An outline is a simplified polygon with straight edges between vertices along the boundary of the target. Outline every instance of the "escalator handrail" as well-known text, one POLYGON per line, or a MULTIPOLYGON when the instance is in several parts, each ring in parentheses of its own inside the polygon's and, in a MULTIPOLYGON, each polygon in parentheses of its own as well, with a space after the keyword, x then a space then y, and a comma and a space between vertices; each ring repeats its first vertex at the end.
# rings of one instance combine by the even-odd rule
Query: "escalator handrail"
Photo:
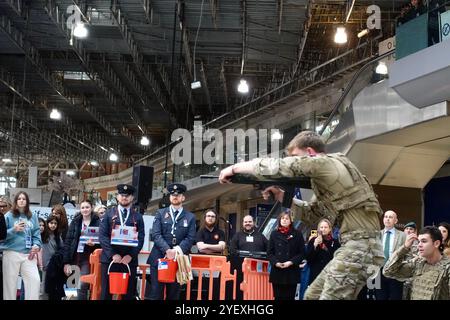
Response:
POLYGON ((372 60, 367 63, 356 72, 350 81, 345 90, 337 102, 334 107, 319 133, 320 137, 322 135, 328 126, 332 121, 334 117, 338 111, 345 98, 346 98, 356 81, 363 72, 370 66, 374 63, 379 61, 395 52, 395 48, 383 54, 378 56, 372 60))

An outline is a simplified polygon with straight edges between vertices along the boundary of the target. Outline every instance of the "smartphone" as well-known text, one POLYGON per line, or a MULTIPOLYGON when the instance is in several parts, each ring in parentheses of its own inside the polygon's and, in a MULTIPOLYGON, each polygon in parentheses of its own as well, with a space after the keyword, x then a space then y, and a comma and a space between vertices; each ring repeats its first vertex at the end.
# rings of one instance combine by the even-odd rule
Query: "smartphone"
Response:
POLYGON ((317 234, 317 230, 311 230, 311 236, 317 237, 318 233, 317 234))

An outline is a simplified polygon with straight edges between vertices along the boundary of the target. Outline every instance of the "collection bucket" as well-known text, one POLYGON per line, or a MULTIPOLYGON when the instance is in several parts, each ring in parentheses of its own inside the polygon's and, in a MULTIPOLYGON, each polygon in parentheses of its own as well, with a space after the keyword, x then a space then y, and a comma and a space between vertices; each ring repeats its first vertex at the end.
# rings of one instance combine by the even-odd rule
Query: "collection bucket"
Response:
POLYGON ((109 284, 109 288, 110 294, 114 295, 123 295, 127 293, 129 279, 131 272, 129 267, 127 263, 126 265, 128 269, 128 272, 110 272, 110 268, 113 263, 114 262, 111 262, 108 268, 109 284))
POLYGON ((172 283, 176 281, 176 273, 178 268, 178 264, 177 261, 171 259, 161 258, 163 259, 158 259, 158 281, 164 283, 172 283))

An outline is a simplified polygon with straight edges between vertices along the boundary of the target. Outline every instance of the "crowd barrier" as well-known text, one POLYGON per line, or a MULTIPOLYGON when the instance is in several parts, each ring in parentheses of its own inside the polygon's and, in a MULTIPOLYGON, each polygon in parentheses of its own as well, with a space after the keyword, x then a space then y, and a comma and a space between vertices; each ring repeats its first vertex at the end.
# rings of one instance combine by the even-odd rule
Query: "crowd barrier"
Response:
POLYGON ((270 265, 269 261, 262 260, 250 258, 245 258, 242 265, 243 279, 242 283, 240 284, 240 288, 243 292, 243 300, 274 300, 272 284, 269 281, 269 275, 270 271, 269 266, 270 265))
MULTIPOLYGON (((219 300, 225 300, 226 284, 228 281, 232 281, 233 289, 233 300, 236 300, 236 273, 230 273, 230 262, 227 262, 226 256, 195 254, 194 254, 190 254, 191 268, 193 272, 198 271, 198 278, 197 282, 198 286, 197 296, 197 300, 202 300, 202 281, 204 273, 208 273, 209 277, 208 300, 212 300, 213 296, 213 274, 220 272, 220 283, 219 300)), ((186 301, 191 299, 191 281, 187 282, 186 295, 186 301)))
POLYGON ((86 283, 90 283, 90 300, 99 300, 101 293, 101 270, 100 257, 103 249, 96 249, 90 256, 89 260, 90 266, 90 274, 84 275, 80 277, 80 281, 86 283))

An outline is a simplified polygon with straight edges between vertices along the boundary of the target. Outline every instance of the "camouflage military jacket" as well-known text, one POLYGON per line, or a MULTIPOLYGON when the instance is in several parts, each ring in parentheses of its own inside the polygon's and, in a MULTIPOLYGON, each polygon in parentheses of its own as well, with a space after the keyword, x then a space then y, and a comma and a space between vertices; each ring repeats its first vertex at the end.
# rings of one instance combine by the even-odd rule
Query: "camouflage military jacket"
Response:
POLYGON ((267 178, 272 177, 292 177, 304 175, 310 177, 312 188, 318 201, 311 205, 309 209, 302 210, 304 214, 298 215, 300 219, 308 224, 313 223, 321 217, 327 217, 332 223, 336 221, 340 226, 341 233, 364 230, 365 231, 380 231, 379 216, 382 212, 377 199, 368 181, 350 161, 343 154, 319 154, 315 156, 293 156, 280 159, 270 158, 253 159, 254 171, 256 175, 267 178))
POLYGON ((434 265, 427 263, 425 259, 420 257, 409 260, 406 259, 410 250, 403 246, 393 253, 391 257, 385 265, 383 269, 383 274, 387 277, 399 280, 404 280, 408 278, 412 278, 411 296, 411 300, 450 300, 450 259, 444 255, 440 261, 434 265))

